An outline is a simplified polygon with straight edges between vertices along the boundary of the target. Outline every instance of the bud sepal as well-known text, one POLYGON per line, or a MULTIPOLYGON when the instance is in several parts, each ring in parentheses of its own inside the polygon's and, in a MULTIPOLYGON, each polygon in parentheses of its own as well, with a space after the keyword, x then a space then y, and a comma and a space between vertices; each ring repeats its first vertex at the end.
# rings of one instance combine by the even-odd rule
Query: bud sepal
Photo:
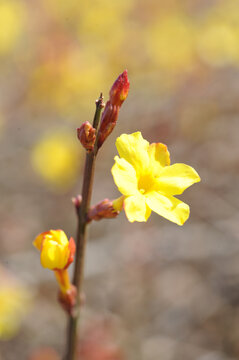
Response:
POLYGON ((96 129, 87 121, 80 126, 80 128, 77 128, 77 136, 81 143, 84 148, 88 151, 93 151, 96 138, 96 129))
POLYGON ((110 135, 114 128, 116 124, 120 107, 112 104, 108 100, 102 115, 101 123, 99 132, 98 143, 98 148, 100 148, 104 142, 106 138, 110 135))
POLYGON ((60 290, 58 294, 58 300, 62 307, 69 315, 73 315, 73 311, 75 307, 76 303, 77 291, 76 287, 72 284, 70 284, 69 290, 65 291, 60 290))

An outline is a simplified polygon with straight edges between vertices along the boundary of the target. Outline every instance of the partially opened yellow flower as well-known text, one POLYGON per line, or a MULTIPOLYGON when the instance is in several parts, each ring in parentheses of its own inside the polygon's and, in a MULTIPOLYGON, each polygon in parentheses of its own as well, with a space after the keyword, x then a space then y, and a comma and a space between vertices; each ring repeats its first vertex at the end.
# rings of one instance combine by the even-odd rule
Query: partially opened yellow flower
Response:
POLYGON ((140 132, 136 132, 132 134, 122 134, 116 141, 116 145, 120 158, 115 156, 115 163, 112 168, 112 174, 115 182, 119 190, 123 195, 123 206, 127 217, 130 222, 139 221, 147 221, 152 211, 179 225, 183 225, 189 216, 190 210, 188 205, 173 196, 182 194, 184 190, 193 184, 200 181, 200 177, 194 169, 187 165, 179 163, 170 165, 170 156, 166 145, 159 143, 150 143, 143 138, 140 132))
POLYGON ((69 242, 64 230, 52 230, 44 232, 38 235, 35 239, 33 244, 41 253, 41 263, 43 267, 53 270, 59 270, 66 269, 70 264, 73 260, 74 255, 75 251, 75 243, 72 237, 69 242))

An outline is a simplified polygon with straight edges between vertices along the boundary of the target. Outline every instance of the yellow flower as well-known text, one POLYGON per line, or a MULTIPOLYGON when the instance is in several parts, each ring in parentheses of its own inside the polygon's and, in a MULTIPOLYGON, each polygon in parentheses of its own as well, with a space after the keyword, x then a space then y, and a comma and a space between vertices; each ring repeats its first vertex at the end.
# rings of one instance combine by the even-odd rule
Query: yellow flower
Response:
POLYGON ((61 230, 49 230, 51 231, 44 232, 38 235, 34 240, 33 244, 41 253, 41 263, 43 267, 53 270, 61 270, 67 268, 73 260, 73 258, 75 251, 75 243, 72 237, 69 242, 65 232, 61 230))
POLYGON ((73 260, 76 249, 74 239, 72 238, 68 241, 66 234, 61 230, 51 230, 42 233, 38 235, 35 239, 33 243, 36 248, 41 252, 41 263, 43 267, 53 270, 60 289, 59 296, 59 300, 65 310, 70 314, 71 314, 76 301, 76 290, 75 286, 71 284, 67 268, 73 260))
POLYGON ((166 146, 161 143, 155 143, 149 144, 142 136, 140 131, 129 135, 123 133, 116 141, 116 146, 120 156, 115 156, 115 163, 112 168, 112 174, 115 182, 119 190, 124 196, 124 209, 129 222, 140 221, 138 222, 147 221, 150 215, 152 210, 171 221, 181 225, 188 219, 190 210, 188 205, 172 196, 182 194, 184 190, 193 184, 200 181, 200 177, 192 167, 181 163, 170 165, 170 156, 166 146))

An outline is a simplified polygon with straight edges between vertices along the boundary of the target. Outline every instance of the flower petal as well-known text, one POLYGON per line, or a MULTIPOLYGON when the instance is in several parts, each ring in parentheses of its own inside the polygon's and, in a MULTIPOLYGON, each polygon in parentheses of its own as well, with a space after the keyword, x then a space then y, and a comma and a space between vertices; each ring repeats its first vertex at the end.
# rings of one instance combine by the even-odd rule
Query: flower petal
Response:
POLYGON ((162 168, 162 167, 169 166, 170 164, 170 155, 166 145, 165 145, 161 143, 152 143, 151 145, 150 143, 148 150, 150 165, 150 167, 152 170, 153 175, 156 176, 161 172, 162 168))
POLYGON ((44 242, 41 253, 41 258, 40 256, 42 266, 49 269, 53 270, 54 269, 62 269, 66 266, 70 253, 69 247, 67 246, 68 247, 59 246, 54 240, 50 240, 48 241, 44 241, 44 242))
POLYGON ((132 165, 129 163, 124 159, 117 156, 113 159, 115 160, 115 164, 113 166, 111 170, 115 183, 117 186, 120 192, 124 195, 132 195, 136 193, 137 193, 137 181, 136 172, 132 165))
POLYGON ((179 225, 183 225, 186 220, 188 219, 190 211, 189 206, 183 202, 172 196, 165 196, 156 192, 152 192, 146 195, 146 202, 151 209, 152 210, 163 217, 179 225))
POLYGON ((151 213, 150 209, 147 205, 145 201, 145 197, 143 195, 139 194, 138 195, 130 196, 125 199, 124 203, 124 207, 126 215, 129 221, 132 222, 136 221, 141 222, 146 222, 149 217, 151 213))
POLYGON ((54 241, 57 241, 60 245, 67 246, 69 242, 67 237, 64 231, 60 229, 56 230, 52 230, 50 231, 53 237, 54 241))
POLYGON ((46 235, 49 234, 49 231, 45 231, 47 232, 44 232, 38 235, 33 242, 33 244, 39 251, 41 250, 43 241, 46 235))
POLYGON ((182 194, 184 190, 193 184, 200 181, 200 178, 197 172, 190 166, 183 164, 178 163, 167 167, 163 168, 157 181, 157 190, 165 194, 176 195, 182 194))
POLYGON ((69 241, 69 257, 67 263, 65 267, 66 268, 73 262, 75 253, 76 251, 76 245, 74 239, 71 237, 69 241))
POLYGON ((137 174, 140 174, 143 170, 148 168, 149 160, 148 152, 149 142, 142 138, 141 132, 136 132, 131 134, 123 134, 117 138, 116 142, 116 146, 119 154, 121 158, 123 158, 129 162, 135 169, 137 174))

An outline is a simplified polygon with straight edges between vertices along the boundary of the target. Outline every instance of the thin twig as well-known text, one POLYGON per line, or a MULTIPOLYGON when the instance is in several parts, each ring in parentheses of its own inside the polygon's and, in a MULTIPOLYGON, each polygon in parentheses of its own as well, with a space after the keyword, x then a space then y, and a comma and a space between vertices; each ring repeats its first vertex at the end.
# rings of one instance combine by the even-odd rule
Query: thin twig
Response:
MULTIPOLYGON (((84 173, 82 192, 82 201, 78 213, 78 225, 76 241, 76 246, 75 265, 73 279, 73 283, 77 289, 77 301, 75 310, 69 318, 67 346, 67 352, 65 360, 76 360, 77 336, 77 329, 79 320, 81 296, 82 282, 83 281, 84 269, 85 251, 87 239, 87 213, 90 206, 94 174, 95 161, 98 149, 96 138, 94 149, 93 151, 87 152, 85 164, 84 173)), ((96 102, 96 108, 93 125, 97 132, 99 125, 101 111, 103 107, 103 97, 101 93, 99 98, 96 102)))

